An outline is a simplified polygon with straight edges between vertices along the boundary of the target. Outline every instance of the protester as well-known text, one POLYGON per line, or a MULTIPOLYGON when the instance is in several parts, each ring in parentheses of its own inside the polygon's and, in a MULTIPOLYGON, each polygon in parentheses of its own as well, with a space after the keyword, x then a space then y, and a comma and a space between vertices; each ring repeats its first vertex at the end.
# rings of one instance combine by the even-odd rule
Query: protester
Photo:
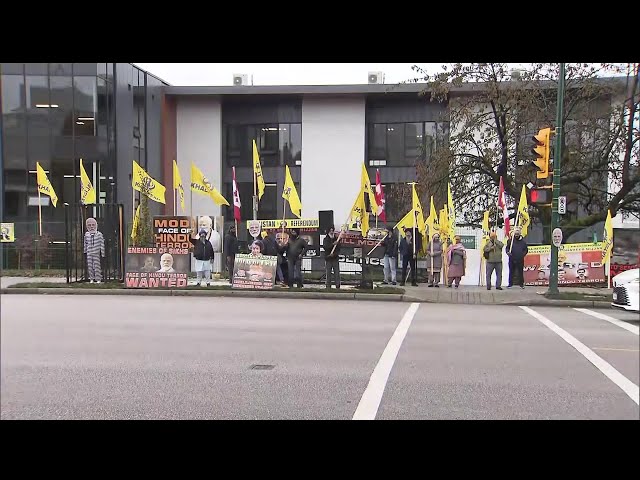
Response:
POLYGON ((303 288, 302 265, 302 259, 308 247, 307 243, 299 234, 299 229, 292 229, 287 243, 285 249, 287 259, 288 279, 288 284, 289 288, 293 288, 294 281, 298 286, 298 288, 303 288))
POLYGON ((330 226, 323 241, 323 246, 325 258, 326 282, 326 288, 331 289, 331 276, 333 271, 334 282, 336 289, 340 289, 340 278, 339 257, 341 242, 339 235, 336 235, 334 226, 330 226))
POLYGON ((454 239, 455 243, 450 246, 447 251, 448 279, 448 288, 451 288, 455 281, 455 288, 459 288, 461 278, 465 275, 466 259, 466 250, 464 246, 461 242, 460 236, 456 235, 454 239))
POLYGON ((264 255, 272 256, 276 256, 277 258, 276 277, 278 282, 282 285, 284 284, 284 278, 281 265, 282 261, 281 248, 278 242, 275 234, 273 230, 265 234, 263 240, 264 245, 264 249, 263 251, 264 255))
POLYGON ((496 290, 502 290, 501 284, 502 282, 502 251, 504 244, 497 239, 497 235, 495 231, 491 231, 489 240, 483 250, 483 254, 486 260, 486 284, 487 290, 491 290, 491 280, 494 269, 496 273, 496 290))
POLYGON ((214 250, 211 241, 207 239, 207 231, 204 229, 200 229, 199 234, 199 238, 191 237, 190 241, 193 246, 193 255, 195 259, 195 267, 197 278, 197 286, 201 286, 201 283, 204 277, 207 286, 210 286, 212 266, 212 263, 214 259, 214 250))
POLYGON ((229 283, 232 284, 233 280, 233 270, 234 266, 235 258, 238 248, 238 241, 236 235, 236 230, 234 225, 230 225, 227 235, 225 235, 224 244, 224 250, 226 258, 226 264, 228 273, 229 283))
POLYGON ((417 263, 416 261, 418 253, 421 247, 420 242, 420 237, 419 233, 415 242, 415 250, 414 247, 413 231, 409 228, 405 228, 405 237, 400 241, 400 245, 399 247, 402 258, 402 276, 400 285, 404 286, 407 279, 407 265, 409 265, 411 270, 412 286, 418 286, 417 281, 417 263))
POLYGON ((397 284, 396 279, 398 248, 397 234, 396 236, 393 226, 387 226, 387 235, 380 245, 384 248, 384 257, 383 261, 384 269, 383 271, 384 275, 383 284, 387 285, 390 281, 393 286, 397 284))
POLYGON ((439 288, 442 267, 443 247, 440 239, 440 235, 437 233, 433 235, 432 240, 428 243, 426 251, 427 259, 427 269, 429 269, 429 280, 428 287, 434 287, 439 288))
POLYGON ((259 257, 263 255, 264 245, 264 243, 260 240, 253 240, 255 241, 251 244, 250 251, 250 255, 255 257, 259 257))
POLYGON ((524 264, 524 260, 528 252, 528 247, 526 242, 522 236, 520 228, 516 228, 513 237, 507 241, 506 250, 509 257, 509 284, 507 288, 511 288, 514 284, 519 286, 524 290, 524 278, 523 274, 524 264))

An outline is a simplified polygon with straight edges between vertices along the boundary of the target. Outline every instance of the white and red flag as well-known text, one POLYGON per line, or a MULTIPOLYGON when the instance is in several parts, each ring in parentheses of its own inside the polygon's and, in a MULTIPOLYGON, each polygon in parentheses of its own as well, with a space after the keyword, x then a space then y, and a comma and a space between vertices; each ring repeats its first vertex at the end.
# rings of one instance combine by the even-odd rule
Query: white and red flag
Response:
POLYGON ((234 217, 237 222, 241 222, 241 203, 238 189, 237 187, 235 171, 235 167, 232 167, 233 175, 233 197, 234 213, 234 217))
POLYGON ((379 169, 376 169, 376 175, 375 198, 376 202, 378 206, 378 216, 382 221, 386 223, 386 218, 385 197, 382 185, 381 180, 379 169))

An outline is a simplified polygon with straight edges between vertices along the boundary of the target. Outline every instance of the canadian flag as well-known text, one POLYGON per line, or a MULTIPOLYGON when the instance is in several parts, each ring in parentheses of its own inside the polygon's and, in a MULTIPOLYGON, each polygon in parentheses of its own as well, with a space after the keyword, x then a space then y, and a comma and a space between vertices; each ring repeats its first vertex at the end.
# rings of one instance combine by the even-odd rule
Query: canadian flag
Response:
POLYGON ((382 221, 386 223, 386 219, 385 198, 383 188, 381 183, 381 179, 379 169, 376 169, 376 176, 375 199, 378 206, 378 216, 382 221))
POLYGON ((502 208, 504 223, 504 231, 507 239, 509 238, 510 230, 510 222, 509 215, 507 209, 505 197, 505 193, 503 181, 503 176, 500 177, 498 202, 497 203, 498 207, 502 208))
POLYGON ((241 203, 237 186, 236 179, 235 171, 235 167, 232 167, 233 177, 233 195, 234 213, 234 217, 237 222, 241 222, 241 212, 240 214, 241 203))

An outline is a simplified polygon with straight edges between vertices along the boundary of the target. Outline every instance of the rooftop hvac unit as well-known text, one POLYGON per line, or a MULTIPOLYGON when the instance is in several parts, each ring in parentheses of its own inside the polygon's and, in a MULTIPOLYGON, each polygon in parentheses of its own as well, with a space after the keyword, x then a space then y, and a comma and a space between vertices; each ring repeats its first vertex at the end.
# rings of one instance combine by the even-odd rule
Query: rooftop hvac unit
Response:
POLYGON ((368 75, 368 83, 371 84, 384 84, 384 73, 382 72, 369 72, 368 75))
POLYGON ((247 74, 233 74, 233 85, 236 86, 245 86, 249 85, 249 79, 247 74))

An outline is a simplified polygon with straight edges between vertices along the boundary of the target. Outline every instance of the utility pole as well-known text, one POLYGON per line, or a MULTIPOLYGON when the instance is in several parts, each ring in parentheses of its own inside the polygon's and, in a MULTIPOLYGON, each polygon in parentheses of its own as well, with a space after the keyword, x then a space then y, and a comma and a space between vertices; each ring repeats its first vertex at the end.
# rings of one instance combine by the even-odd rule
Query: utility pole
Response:
MULTIPOLYGON (((560 193, 560 173, 562 153, 563 135, 562 121, 563 119, 563 106, 565 86, 565 63, 560 63, 560 68, 557 98, 556 139, 553 166, 553 189, 551 227, 551 231, 558 227, 559 222, 558 205, 558 201, 560 193)), ((548 294, 558 294, 558 248, 551 243, 551 257, 550 274, 548 294)))

